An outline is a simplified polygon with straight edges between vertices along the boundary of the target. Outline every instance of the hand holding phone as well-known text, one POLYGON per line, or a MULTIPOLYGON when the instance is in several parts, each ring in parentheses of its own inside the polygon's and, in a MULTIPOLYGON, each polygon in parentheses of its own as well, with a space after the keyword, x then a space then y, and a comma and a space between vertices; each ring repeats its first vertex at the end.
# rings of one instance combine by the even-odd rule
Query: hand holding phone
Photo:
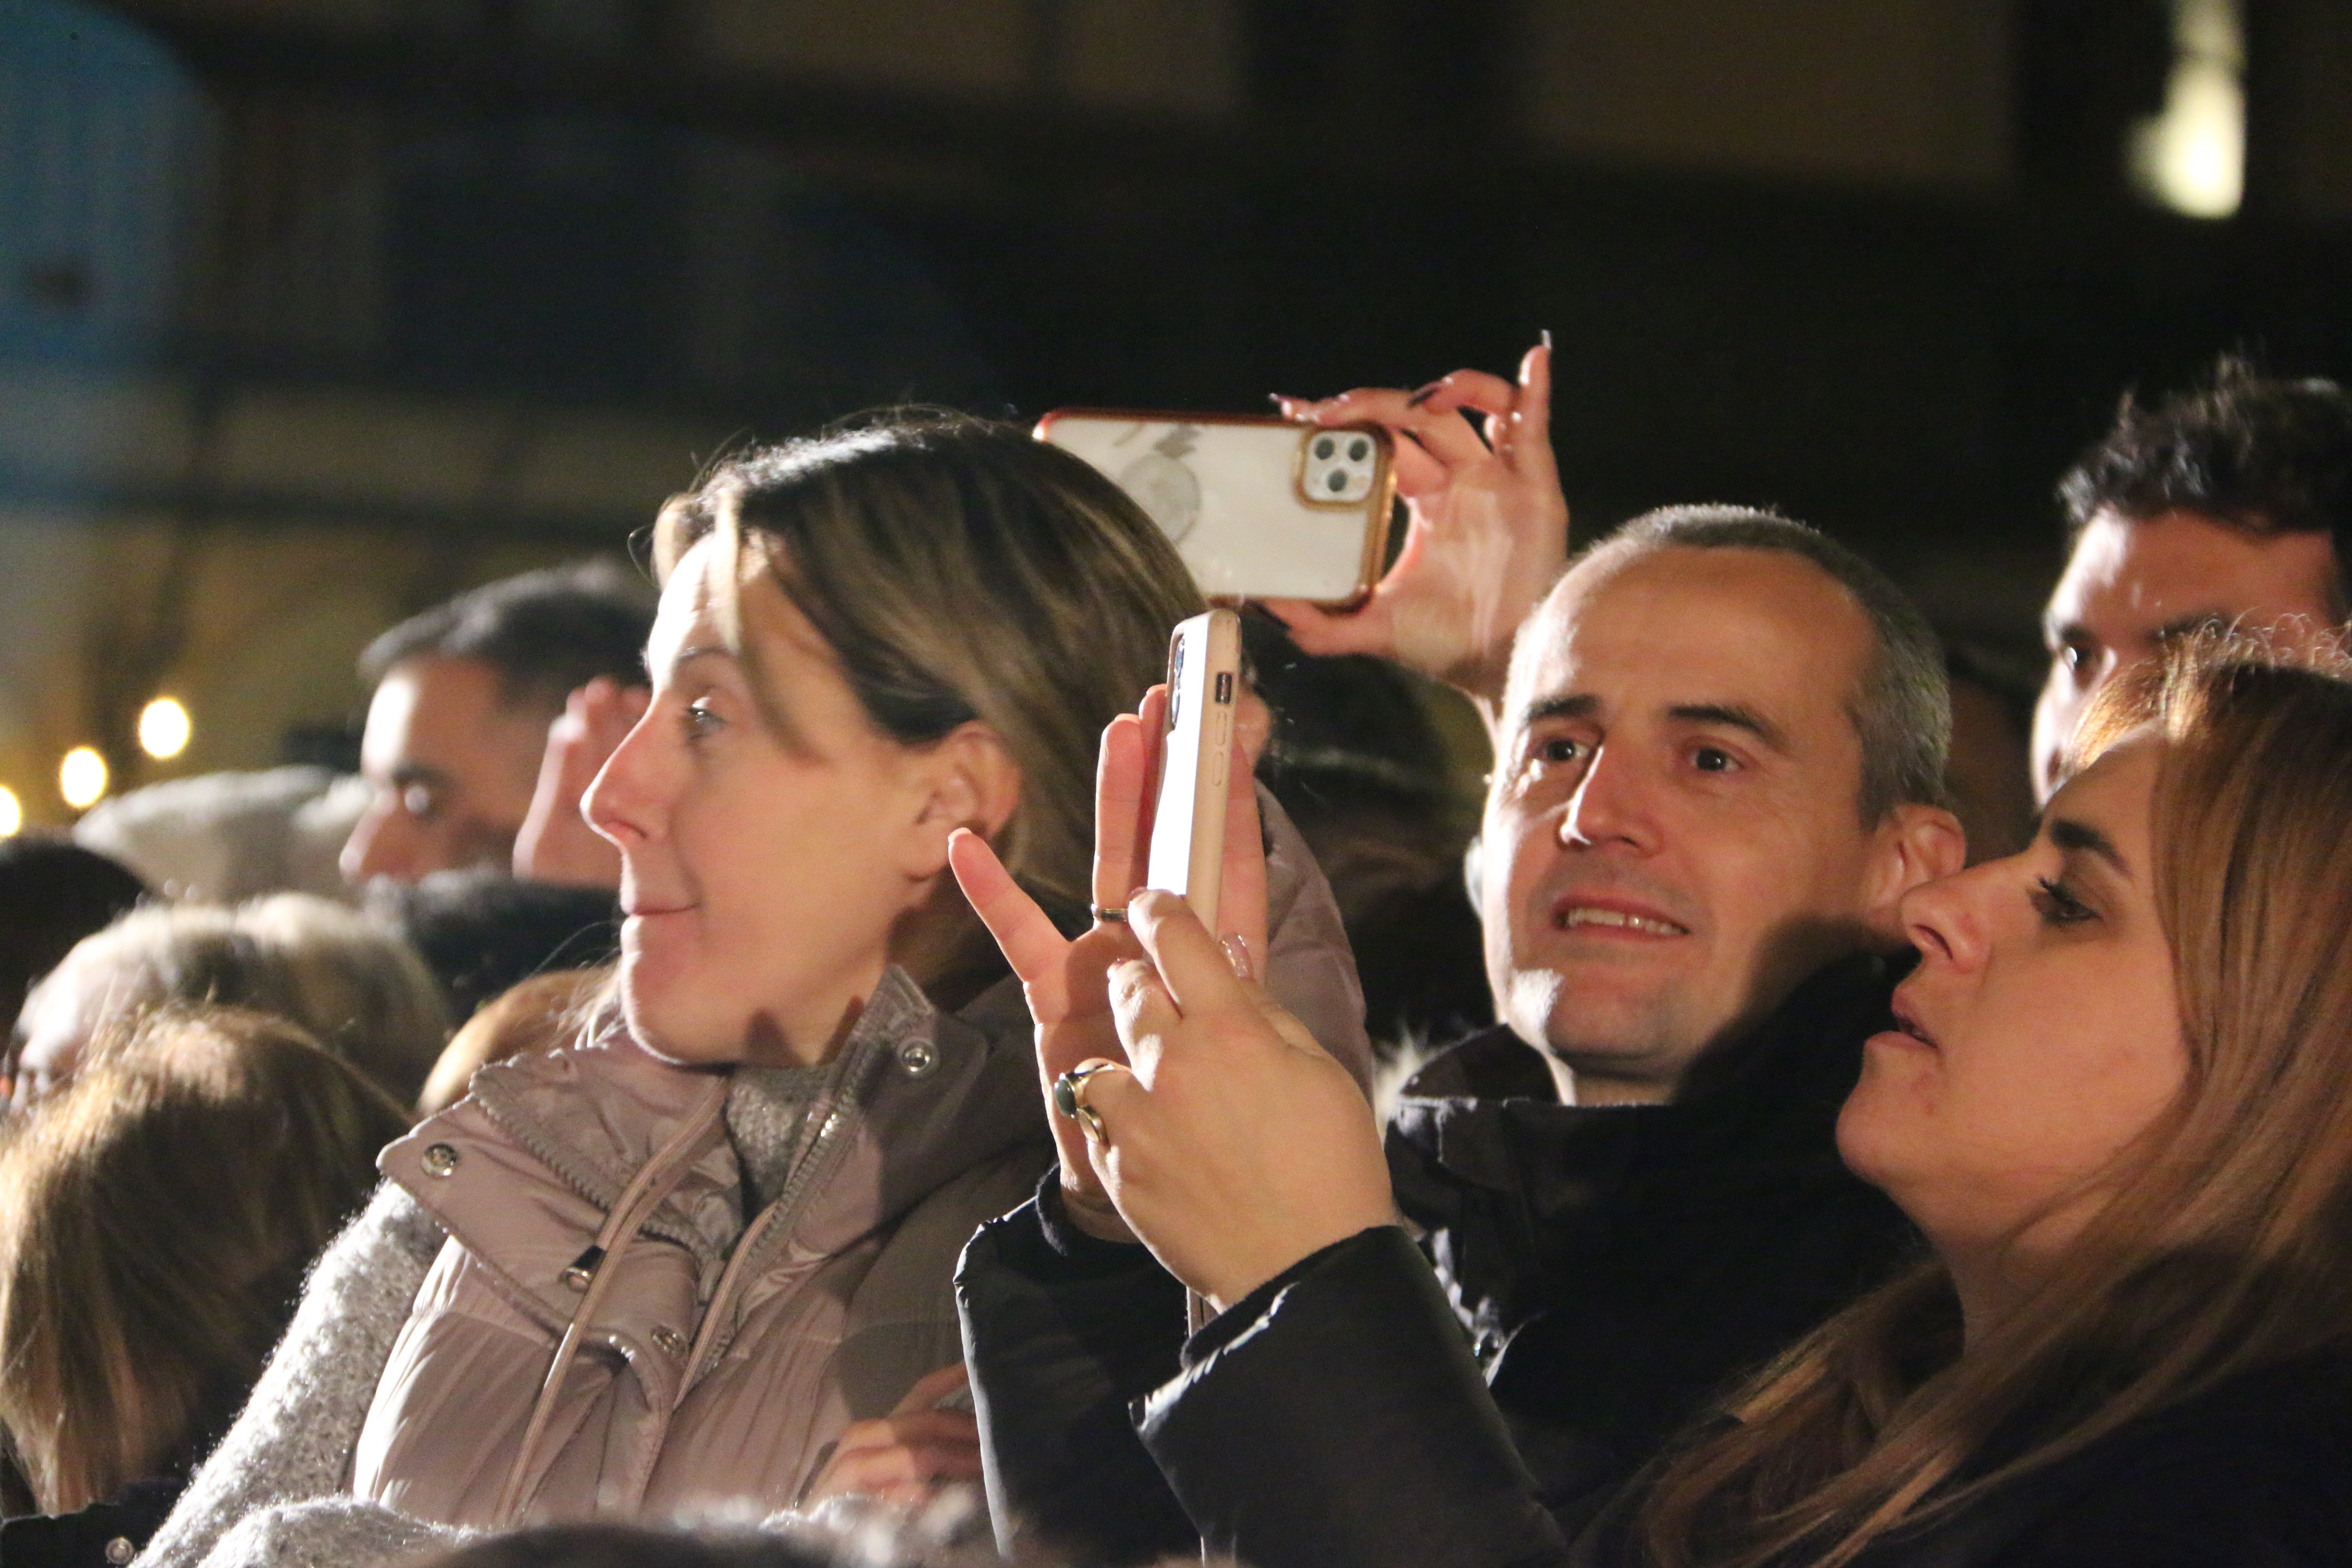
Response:
POLYGON ((1119 484, 1172 542, 1203 595, 1213 600, 1276 597, 1340 607, 1362 601, 1384 566, 1395 486, 1391 437, 1377 423, 1317 426, 1262 416, 1154 414, 1130 411, 1070 409, 1047 414, 1036 427, 1037 437, 1077 455, 1119 484))

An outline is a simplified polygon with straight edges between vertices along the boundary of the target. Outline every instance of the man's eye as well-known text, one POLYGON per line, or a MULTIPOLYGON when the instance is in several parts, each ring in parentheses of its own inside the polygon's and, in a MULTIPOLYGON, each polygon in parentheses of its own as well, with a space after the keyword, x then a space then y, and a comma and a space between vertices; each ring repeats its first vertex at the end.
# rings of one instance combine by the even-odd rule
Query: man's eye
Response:
POLYGON ((1552 737, 1538 742, 1533 749, 1533 760, 1541 763, 1559 765, 1573 763, 1583 759, 1586 753, 1582 742, 1568 737, 1552 737))
POLYGON ((1701 773, 1726 773, 1737 771, 1740 765, 1738 759, 1725 749, 1710 746, 1701 746, 1695 749, 1692 754, 1692 763, 1701 773))

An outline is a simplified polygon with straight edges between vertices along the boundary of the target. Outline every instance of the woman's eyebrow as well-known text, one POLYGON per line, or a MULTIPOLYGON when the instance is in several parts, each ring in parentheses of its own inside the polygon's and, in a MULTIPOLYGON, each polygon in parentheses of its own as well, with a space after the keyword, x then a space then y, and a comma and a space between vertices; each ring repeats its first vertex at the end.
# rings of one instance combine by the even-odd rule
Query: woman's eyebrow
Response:
POLYGON ((2053 844, 2061 850, 2069 852, 2086 851, 2107 862, 2117 874, 2128 879, 2132 875, 2129 866, 2111 839, 2094 826, 2074 819, 2053 817, 2047 820, 2046 829, 2053 844))

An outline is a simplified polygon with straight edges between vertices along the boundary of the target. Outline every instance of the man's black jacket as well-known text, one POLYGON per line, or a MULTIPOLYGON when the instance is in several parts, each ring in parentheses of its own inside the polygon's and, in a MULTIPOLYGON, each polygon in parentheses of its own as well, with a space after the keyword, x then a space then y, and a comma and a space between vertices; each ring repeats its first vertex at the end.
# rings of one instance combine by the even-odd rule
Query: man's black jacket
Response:
MULTIPOLYGON (((1885 1026, 1894 972, 1884 960, 1858 955, 1820 971, 1735 1051, 1701 1065, 1673 1106, 1562 1107, 1539 1058, 1504 1030, 1474 1037, 1416 1078, 1389 1140, 1399 1205, 1424 1236, 1469 1339, 1430 1346, 1417 1323, 1394 1345, 1332 1331, 1322 1349, 1340 1349, 1374 1407, 1433 1422, 1430 1432, 1397 1431, 1370 1419, 1315 1446, 1254 1450, 1262 1473, 1333 1503, 1390 1482, 1384 1455, 1485 1454, 1444 1399, 1412 1397, 1419 1381, 1439 1389, 1474 1354, 1502 1420, 1538 1514, 1576 1522, 1607 1499, 1715 1395, 1885 1275, 1916 1241, 1898 1210, 1843 1170, 1834 1149, 1834 1118, 1857 1073, 1861 1041, 1885 1026)), ((1014 1530, 1091 1563, 1128 1563, 1196 1549, 1208 1522, 1186 1513, 1135 1427, 1156 1418, 1131 1407, 1185 1370, 1185 1293, 1141 1248, 1094 1242, 1066 1225, 1050 1174, 1038 1200, 982 1229, 967 1250, 957 1282, 998 1531, 1008 1546, 1014 1530)), ((1239 1306, 1202 1334, 1201 1354, 1244 1317, 1239 1306)))

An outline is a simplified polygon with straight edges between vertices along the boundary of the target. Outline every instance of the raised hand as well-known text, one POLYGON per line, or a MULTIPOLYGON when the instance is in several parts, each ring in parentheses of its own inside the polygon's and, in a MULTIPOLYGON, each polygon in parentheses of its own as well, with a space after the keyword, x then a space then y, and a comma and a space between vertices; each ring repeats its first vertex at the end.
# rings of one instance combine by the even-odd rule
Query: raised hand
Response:
POLYGON ((1269 600, 1265 606, 1288 626, 1295 642, 1311 654, 1366 653, 1386 657, 1454 686, 1489 708, 1501 698, 1513 634, 1565 566, 1569 517, 1549 440, 1550 351, 1548 342, 1527 352, 1516 384, 1477 370, 1460 370, 1415 392, 1363 388, 1320 401, 1276 398, 1286 416, 1318 424, 1378 423, 1393 433, 1399 492, 1408 503, 1409 532, 1398 558, 1363 605, 1338 613, 1301 601, 1269 600))
POLYGON ((858 1494, 906 1504, 923 1503, 942 1485, 982 1479, 981 1448, 975 1418, 969 1409, 940 1408, 940 1402, 968 1387, 966 1370, 960 1361, 929 1373, 919 1380, 888 1416, 852 1424, 843 1431, 825 1467, 805 1491, 803 1507, 836 1496, 858 1494))
POLYGON ((551 722, 533 798, 516 839, 511 868, 519 879, 575 886, 618 889, 621 874, 619 851, 588 826, 581 810, 582 799, 602 766, 644 713, 650 701, 650 691, 601 675, 568 695, 564 712, 551 722))
POLYGON ((1086 1076, 1079 1092, 1101 1130, 1086 1146, 1097 1177, 1128 1226, 1170 1271, 1221 1310, 1319 1248, 1395 1217, 1388 1171, 1373 1114, 1353 1079, 1213 937, 1179 897, 1146 890, 1130 903, 1130 921, 1146 955, 1120 963, 1109 978, 1122 1058, 1086 1076))
MULTIPOLYGON (((1108 994, 1108 978, 1114 964, 1140 956, 1143 951, 1127 924, 1099 920, 1076 939, 1066 939, 1012 878, 984 840, 966 830, 950 839, 950 860, 961 889, 1022 981, 1036 1034, 1041 1084, 1059 1151, 1063 1197, 1075 1223, 1108 1239, 1131 1240, 1087 1159, 1084 1136, 1076 1124, 1051 1112, 1052 1085, 1062 1074, 1090 1059, 1124 1059, 1108 994)), ((1144 880, 1150 846, 1152 773, 1165 712, 1165 689, 1154 687, 1136 715, 1121 715, 1105 729, 1098 762, 1092 900, 1100 909, 1123 910, 1144 880)), ((1230 787, 1219 926, 1254 953, 1265 952, 1265 871, 1252 773, 1238 749, 1228 768, 1230 787)))

